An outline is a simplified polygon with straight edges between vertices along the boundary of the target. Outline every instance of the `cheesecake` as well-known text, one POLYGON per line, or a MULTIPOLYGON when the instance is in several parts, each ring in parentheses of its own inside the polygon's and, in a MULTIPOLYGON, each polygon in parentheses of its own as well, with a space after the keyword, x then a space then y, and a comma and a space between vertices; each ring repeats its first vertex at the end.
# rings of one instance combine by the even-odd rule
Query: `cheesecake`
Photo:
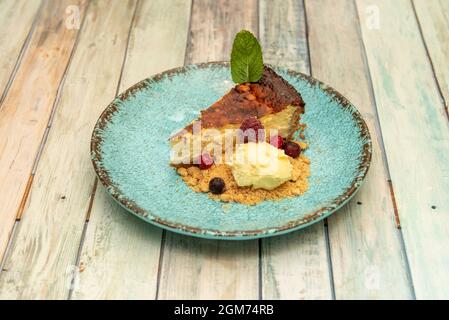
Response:
MULTIPOLYGON (((194 164, 205 148, 217 150, 213 146, 219 146, 223 151, 223 146, 230 147, 226 139, 236 131, 247 119, 258 119, 263 126, 265 132, 274 131, 285 140, 291 140, 300 125, 300 118, 304 111, 305 104, 299 92, 270 67, 264 66, 262 77, 256 82, 238 84, 221 98, 206 109, 202 110, 200 117, 170 137, 170 142, 172 149, 170 164, 176 167, 194 164)), ((235 145, 236 140, 231 137, 231 146, 235 145)), ((217 154, 209 150, 208 152, 214 154, 217 158, 217 154)))

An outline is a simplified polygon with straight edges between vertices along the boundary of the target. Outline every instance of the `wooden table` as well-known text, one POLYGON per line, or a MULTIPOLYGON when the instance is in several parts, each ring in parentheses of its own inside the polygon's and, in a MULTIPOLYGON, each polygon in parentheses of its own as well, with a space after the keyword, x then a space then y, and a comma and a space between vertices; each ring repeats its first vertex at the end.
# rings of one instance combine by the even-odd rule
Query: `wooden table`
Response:
POLYGON ((0 204, 0 299, 73 299, 108 298, 166 299, 217 298, 264 299, 449 298, 449 125, 447 112, 449 97, 449 0, 443 0, 304 0, 136 0, 31 0, 0 0, 0 204), (231 242, 202 240, 162 231, 124 213, 110 198, 98 183, 90 161, 89 146, 91 132, 100 113, 118 92, 155 73, 180 65, 215 60, 228 60, 234 34, 244 28, 254 31, 263 45, 265 61, 307 73, 329 84, 345 95, 359 108, 369 125, 374 145, 373 162, 365 185, 350 203, 328 219, 305 230, 278 237, 252 241, 231 242))

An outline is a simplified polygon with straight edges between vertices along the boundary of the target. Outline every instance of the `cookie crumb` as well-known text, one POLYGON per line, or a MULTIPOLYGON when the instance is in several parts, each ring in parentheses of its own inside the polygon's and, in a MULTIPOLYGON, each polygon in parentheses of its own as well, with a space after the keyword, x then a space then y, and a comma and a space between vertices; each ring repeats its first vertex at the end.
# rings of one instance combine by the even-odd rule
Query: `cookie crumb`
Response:
POLYGON ((184 177, 188 175, 187 169, 183 167, 179 167, 177 171, 179 175, 184 177))
MULTIPOLYGON (((305 193, 308 188, 308 178, 310 174, 310 160, 302 154, 297 158, 290 158, 293 168, 292 179, 282 184, 274 190, 254 189, 250 187, 239 187, 234 179, 231 169, 227 164, 215 164, 210 168, 206 170, 200 170, 197 166, 192 166, 188 168, 179 168, 178 173, 186 184, 192 189, 197 192, 209 192, 209 181, 215 177, 220 177, 225 181, 226 189, 222 194, 216 195, 209 193, 209 196, 213 199, 225 202, 236 202, 249 205, 254 205, 265 200, 280 200, 287 197, 297 196, 305 193)), ((303 142, 299 142, 302 149, 307 149, 307 144, 303 142)))
POLYGON ((300 146, 301 150, 303 150, 307 149, 308 145, 308 144, 302 141, 299 141, 298 144, 300 146))

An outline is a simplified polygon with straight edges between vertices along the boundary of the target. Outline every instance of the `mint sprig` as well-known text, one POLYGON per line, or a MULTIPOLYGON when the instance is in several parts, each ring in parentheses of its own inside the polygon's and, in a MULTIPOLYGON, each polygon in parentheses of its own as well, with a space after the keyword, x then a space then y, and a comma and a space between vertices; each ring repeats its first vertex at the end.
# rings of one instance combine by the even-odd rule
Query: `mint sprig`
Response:
POLYGON ((252 33, 246 30, 241 30, 236 36, 234 40, 231 56, 231 68, 232 80, 236 83, 255 82, 259 81, 262 76, 264 68, 261 46, 252 33))

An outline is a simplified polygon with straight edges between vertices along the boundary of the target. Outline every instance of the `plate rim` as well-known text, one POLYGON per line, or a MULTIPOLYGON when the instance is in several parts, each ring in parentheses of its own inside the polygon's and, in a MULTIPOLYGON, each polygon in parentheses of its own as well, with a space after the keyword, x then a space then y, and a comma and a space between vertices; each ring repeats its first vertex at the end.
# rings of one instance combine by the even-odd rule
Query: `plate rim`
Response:
POLYGON ((355 122, 360 129, 360 138, 364 141, 363 148, 363 154, 354 179, 346 190, 336 198, 330 201, 330 205, 322 207, 300 219, 293 220, 282 226, 251 230, 222 231, 213 229, 204 229, 168 221, 142 208, 132 200, 125 197, 123 193, 113 181, 101 163, 101 149, 102 139, 100 135, 111 118, 118 110, 117 101, 124 101, 131 95, 155 82, 174 75, 184 73, 194 68, 223 67, 229 67, 229 61, 210 61, 212 62, 199 63, 173 68, 153 75, 133 85, 115 97, 102 112, 97 121, 92 132, 90 148, 91 158, 96 175, 113 199, 129 212, 147 222, 167 230, 186 235, 211 239, 233 240, 254 239, 284 234, 305 228, 329 216, 341 208, 353 197, 363 184, 370 166, 372 157, 372 141, 368 126, 357 108, 345 97, 335 89, 319 80, 303 73, 279 66, 266 65, 276 70, 281 70, 292 76, 301 78, 311 84, 318 85, 332 97, 338 100, 341 105, 349 110, 355 122))

